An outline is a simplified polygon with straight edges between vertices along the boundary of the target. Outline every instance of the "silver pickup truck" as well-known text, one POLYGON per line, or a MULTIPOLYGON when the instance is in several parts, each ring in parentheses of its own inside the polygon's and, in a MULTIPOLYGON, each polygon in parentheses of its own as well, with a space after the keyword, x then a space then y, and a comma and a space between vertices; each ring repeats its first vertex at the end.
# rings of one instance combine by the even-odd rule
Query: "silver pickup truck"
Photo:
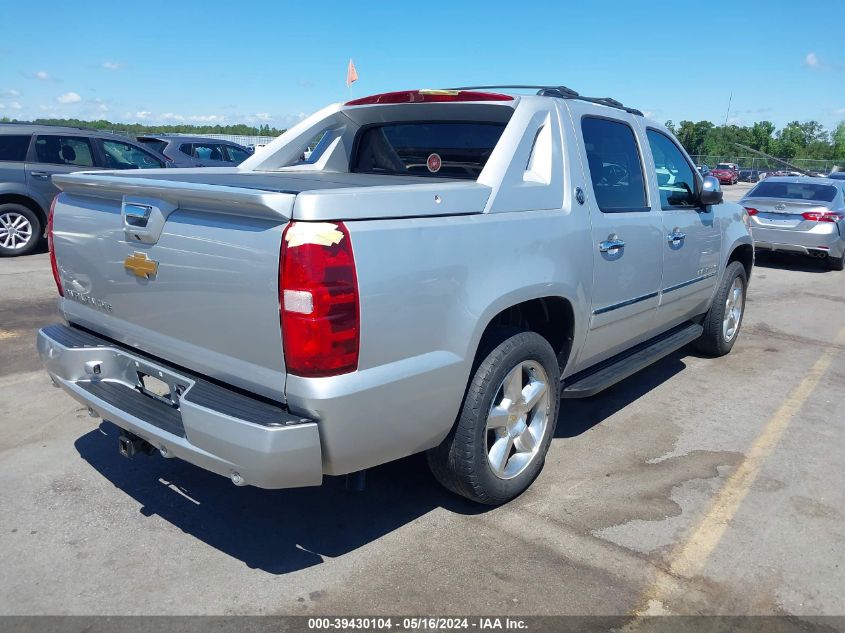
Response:
POLYGON ((542 468, 565 399, 591 396, 690 342, 712 357, 728 353, 738 337, 754 255, 747 214, 740 205, 724 203, 717 180, 702 177, 668 129, 612 99, 585 97, 564 87, 538 87, 533 95, 505 86, 387 93, 327 107, 297 125, 236 168, 83 173, 53 177, 62 191, 53 203, 48 234, 53 269, 65 320, 40 330, 37 348, 54 383, 121 430, 119 450, 124 454, 160 452, 224 475, 236 484, 272 488, 319 485, 325 475, 348 474, 425 450, 435 477, 454 492, 488 505, 505 502, 525 490, 542 468))

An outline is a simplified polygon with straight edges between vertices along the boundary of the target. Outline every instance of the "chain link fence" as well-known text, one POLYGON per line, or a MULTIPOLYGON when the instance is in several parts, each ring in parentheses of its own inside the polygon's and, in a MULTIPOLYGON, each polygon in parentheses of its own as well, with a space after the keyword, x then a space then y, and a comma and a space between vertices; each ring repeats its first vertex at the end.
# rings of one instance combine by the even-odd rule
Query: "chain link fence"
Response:
MULTIPOLYGON (((719 163, 736 163, 743 169, 774 170, 788 170, 782 163, 762 157, 754 156, 728 155, 692 155, 691 158, 699 165, 704 164, 712 168, 719 163)), ((808 171, 826 174, 843 167, 839 161, 831 160, 801 159, 792 159, 787 162, 808 171)))

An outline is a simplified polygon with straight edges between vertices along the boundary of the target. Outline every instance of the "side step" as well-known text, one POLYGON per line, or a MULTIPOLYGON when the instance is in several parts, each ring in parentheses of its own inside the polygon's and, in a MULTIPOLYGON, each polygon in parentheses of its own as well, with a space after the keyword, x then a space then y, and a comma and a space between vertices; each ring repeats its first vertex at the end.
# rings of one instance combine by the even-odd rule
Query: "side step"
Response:
POLYGON ((639 371, 663 357, 668 355, 700 337, 704 328, 699 324, 689 323, 678 327, 655 339, 650 340, 614 358, 565 379, 561 393, 561 398, 583 398, 592 396, 639 371))

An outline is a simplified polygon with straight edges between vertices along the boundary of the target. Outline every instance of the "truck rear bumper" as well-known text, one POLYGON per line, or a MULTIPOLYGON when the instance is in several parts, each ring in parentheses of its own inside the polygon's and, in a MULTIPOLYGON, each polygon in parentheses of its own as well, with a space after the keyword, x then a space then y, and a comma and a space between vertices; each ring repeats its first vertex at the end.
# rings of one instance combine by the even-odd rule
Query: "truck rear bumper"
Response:
POLYGON ((280 405, 220 385, 75 327, 54 325, 39 330, 37 344, 40 356, 54 383, 101 417, 147 441, 164 455, 178 457, 197 466, 230 478, 239 485, 248 484, 263 488, 281 488, 318 485, 322 482, 321 442, 315 421, 291 414, 280 405), (154 381, 160 387, 155 392, 144 387, 154 381))

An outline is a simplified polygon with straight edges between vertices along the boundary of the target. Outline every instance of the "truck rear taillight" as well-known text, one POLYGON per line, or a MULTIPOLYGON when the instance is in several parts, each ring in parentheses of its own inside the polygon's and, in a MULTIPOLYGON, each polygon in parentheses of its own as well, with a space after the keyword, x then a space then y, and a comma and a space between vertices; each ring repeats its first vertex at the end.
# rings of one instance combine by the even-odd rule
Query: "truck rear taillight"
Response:
POLYGON ((802 217, 807 220, 818 222, 836 222, 842 220, 845 216, 845 211, 827 211, 825 212, 806 212, 802 214, 802 217))
POLYGON ((347 229, 343 223, 301 223, 293 222, 285 229, 282 240, 279 277, 280 313, 286 367, 289 373, 306 377, 326 377, 355 371, 358 365, 360 320, 357 278, 351 240, 347 229))
POLYGON ((63 289, 58 269, 54 246, 53 231, 53 223, 54 211, 58 195, 53 198, 53 200, 50 207, 48 217, 46 231, 52 272, 57 288, 59 294, 63 297, 63 289))

